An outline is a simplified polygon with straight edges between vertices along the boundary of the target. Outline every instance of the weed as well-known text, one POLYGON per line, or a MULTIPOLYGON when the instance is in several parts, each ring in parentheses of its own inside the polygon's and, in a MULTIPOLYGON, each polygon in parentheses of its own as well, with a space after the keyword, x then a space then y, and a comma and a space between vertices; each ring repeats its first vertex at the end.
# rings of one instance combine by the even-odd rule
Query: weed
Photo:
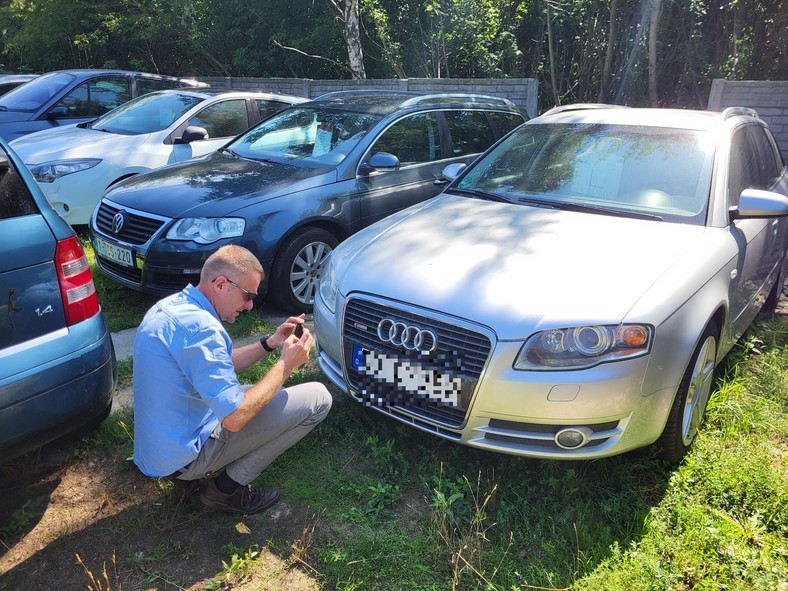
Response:
POLYGON ((223 570, 215 576, 207 588, 211 590, 221 589, 223 585, 230 583, 235 586, 241 583, 249 577, 251 569, 256 565, 260 564, 259 554, 260 554, 258 545, 254 544, 245 550, 242 549, 229 542, 225 547, 230 555, 230 563, 222 561, 223 570))
POLYGON ((370 485, 366 488, 371 492, 371 497, 367 503, 364 512, 370 519, 373 524, 377 522, 383 516, 389 516, 388 506, 394 503, 402 497, 399 486, 380 482, 374 485, 370 485))
POLYGON ((4 539, 12 536, 24 530, 33 518, 32 514, 27 512, 27 509, 33 500, 28 499, 23 505, 23 506, 14 511, 8 523, 0 528, 0 539, 4 539))
POLYGON ((308 519, 301 534, 300 538, 291 544, 291 549, 290 560, 298 563, 306 567, 316 574, 321 575, 315 568, 308 563, 308 552, 312 545, 315 530, 317 526, 319 519, 315 519, 314 512, 308 519))
MULTIPOLYGON (((96 577, 80 558, 79 554, 75 554, 78 562, 82 566, 86 573, 90 582, 88 586, 89 591, 112 591, 112 586, 109 579, 106 568, 106 563, 103 563, 103 571, 101 577, 96 577)), ((121 585, 118 580, 116 564, 115 554, 113 551, 112 560, 114 575, 115 591, 122 591, 121 585)))
POLYGON ((508 545, 500 561, 488 576, 485 564, 486 545, 490 542, 487 536, 488 531, 497 524, 489 523, 488 506, 492 500, 498 487, 496 483, 488 481, 483 487, 480 471, 474 487, 466 477, 462 476, 462 483, 443 480, 440 475, 437 479, 431 505, 434 509, 433 522, 435 530, 440 541, 449 552, 452 571, 452 589, 466 588, 467 580, 466 573, 470 573, 486 588, 493 588, 493 582, 512 544, 514 534, 510 533, 508 545))

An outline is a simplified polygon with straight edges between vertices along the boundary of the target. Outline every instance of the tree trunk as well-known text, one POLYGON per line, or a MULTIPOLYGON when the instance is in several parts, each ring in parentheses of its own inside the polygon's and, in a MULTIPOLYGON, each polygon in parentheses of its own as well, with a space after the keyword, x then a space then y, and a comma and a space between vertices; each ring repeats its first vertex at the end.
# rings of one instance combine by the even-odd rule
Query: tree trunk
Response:
POLYGON ((359 16, 359 7, 358 0, 345 0, 344 5, 345 37, 348 50, 348 55, 350 67, 353 79, 366 79, 360 35, 359 16))
POLYGON ((556 106, 560 105, 560 98, 558 92, 555 70, 555 65, 554 61, 552 37, 551 18, 550 3, 548 0, 547 5, 547 22, 548 44, 550 67, 551 86, 554 97, 554 101, 556 106))
POLYGON ((617 12, 618 0, 611 0, 609 31, 605 59, 602 72, 602 77, 598 97, 598 102, 605 102, 610 82, 611 71, 613 55, 616 40, 617 30, 617 12))
POLYGON ((648 46, 649 64, 649 98, 651 107, 658 107, 657 76, 657 35, 660 11, 661 9, 661 0, 653 0, 653 4, 650 21, 648 46))

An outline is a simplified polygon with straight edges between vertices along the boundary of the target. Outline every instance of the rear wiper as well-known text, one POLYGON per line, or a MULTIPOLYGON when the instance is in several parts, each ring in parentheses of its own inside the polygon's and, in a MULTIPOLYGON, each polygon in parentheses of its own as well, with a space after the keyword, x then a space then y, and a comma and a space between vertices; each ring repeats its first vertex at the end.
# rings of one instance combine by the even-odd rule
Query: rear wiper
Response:
POLYGON ((662 217, 657 215, 627 210, 613 209, 591 205, 581 204, 570 202, 544 201, 536 200, 528 198, 520 198, 516 201, 540 207, 546 207, 576 212, 589 213, 619 217, 656 221, 665 221, 662 217))
POLYGON ((503 196, 493 192, 476 189, 451 188, 449 191, 463 195, 482 198, 488 200, 507 203, 511 203, 511 200, 503 196))

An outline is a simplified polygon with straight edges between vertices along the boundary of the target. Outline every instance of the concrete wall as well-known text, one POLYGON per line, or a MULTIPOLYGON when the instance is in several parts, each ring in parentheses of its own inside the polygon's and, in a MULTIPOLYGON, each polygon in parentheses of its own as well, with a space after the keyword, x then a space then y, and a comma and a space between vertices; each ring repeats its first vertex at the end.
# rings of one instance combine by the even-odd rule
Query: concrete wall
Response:
POLYGON ((509 79, 378 79, 356 80, 322 80, 278 78, 239 78, 206 77, 198 79, 215 88, 229 88, 239 90, 258 90, 314 98, 325 93, 353 89, 414 91, 424 93, 476 93, 506 98, 525 110, 530 119, 537 116, 538 83, 536 79, 529 78, 509 79))
POLYGON ((741 106, 753 108, 757 111, 759 115, 769 126, 776 139, 784 158, 788 163, 788 81, 732 81, 720 79, 715 79, 712 85, 708 105, 709 110, 720 111, 729 106, 741 106))

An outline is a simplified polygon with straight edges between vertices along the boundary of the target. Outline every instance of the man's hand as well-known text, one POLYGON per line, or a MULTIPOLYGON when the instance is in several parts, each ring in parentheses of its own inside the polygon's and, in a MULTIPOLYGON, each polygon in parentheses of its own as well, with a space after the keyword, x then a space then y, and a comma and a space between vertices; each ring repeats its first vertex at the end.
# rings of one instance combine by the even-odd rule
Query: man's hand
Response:
POLYGON ((270 347, 283 347, 287 339, 292 335, 294 330, 297 325, 303 325, 304 323, 305 314, 301 314, 300 316, 292 316, 289 318, 277 328, 275 333, 267 340, 270 347))
POLYGON ((294 335, 290 335, 284 342, 282 351, 281 360, 285 364, 285 369, 288 374, 308 361, 311 347, 314 345, 314 339, 309 330, 304 327, 302 337, 297 339, 294 335))

